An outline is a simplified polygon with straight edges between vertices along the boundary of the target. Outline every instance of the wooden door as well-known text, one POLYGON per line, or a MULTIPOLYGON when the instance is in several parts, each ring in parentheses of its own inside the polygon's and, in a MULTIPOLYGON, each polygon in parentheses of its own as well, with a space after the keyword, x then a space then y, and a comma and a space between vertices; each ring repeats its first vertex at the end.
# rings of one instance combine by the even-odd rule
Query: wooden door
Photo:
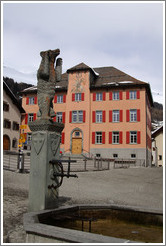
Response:
POLYGON ((82 152, 82 138, 73 138, 72 141, 72 154, 81 154, 82 152))
POLYGON ((8 136, 6 135, 4 135, 3 138, 3 150, 10 150, 10 140, 8 136))

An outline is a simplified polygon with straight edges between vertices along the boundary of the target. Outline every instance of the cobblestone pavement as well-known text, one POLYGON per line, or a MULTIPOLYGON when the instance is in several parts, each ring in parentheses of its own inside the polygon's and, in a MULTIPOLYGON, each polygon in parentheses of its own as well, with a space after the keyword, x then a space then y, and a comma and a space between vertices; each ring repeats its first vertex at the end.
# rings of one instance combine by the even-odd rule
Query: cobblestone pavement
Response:
MULTIPOLYGON (((84 172, 77 173, 78 178, 64 178, 64 181, 62 185, 59 189, 59 206, 79 203, 80 204, 113 204, 137 206, 151 209, 162 210, 163 201, 162 197, 163 193, 163 168, 130 168, 128 169, 112 169, 108 171, 84 172)), ((29 174, 22 174, 4 170, 3 175, 3 225, 4 243, 25 243, 25 233, 23 229, 23 214, 27 212, 28 200, 29 174)))

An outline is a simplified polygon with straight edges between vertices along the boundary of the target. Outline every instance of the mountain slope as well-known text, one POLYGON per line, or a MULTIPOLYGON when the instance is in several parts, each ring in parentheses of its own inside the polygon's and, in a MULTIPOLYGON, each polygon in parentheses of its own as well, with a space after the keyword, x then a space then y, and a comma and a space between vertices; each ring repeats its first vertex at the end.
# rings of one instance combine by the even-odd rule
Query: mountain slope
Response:
POLYGON ((21 82, 35 85, 37 84, 37 80, 36 73, 23 73, 16 70, 12 68, 5 66, 3 66, 3 76, 6 77, 14 79, 12 80, 19 82, 17 83, 21 83, 21 82))

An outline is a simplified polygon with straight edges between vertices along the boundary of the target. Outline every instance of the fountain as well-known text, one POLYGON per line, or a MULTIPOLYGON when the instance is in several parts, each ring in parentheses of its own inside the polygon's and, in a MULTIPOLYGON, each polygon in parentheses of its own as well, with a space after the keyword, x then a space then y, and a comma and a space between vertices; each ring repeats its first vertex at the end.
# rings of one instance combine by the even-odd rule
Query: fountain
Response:
POLYGON ((52 118, 55 116, 52 103, 55 93, 55 85, 60 81, 62 68, 62 59, 58 58, 56 62, 56 68, 54 68, 55 59, 60 53, 60 49, 50 50, 40 53, 42 60, 37 74, 38 82, 37 88, 38 90, 38 103, 39 107, 38 118, 36 121, 30 123, 29 126, 32 132, 31 161, 30 177, 29 196, 29 212, 24 215, 24 227, 27 237, 25 242, 30 243, 119 243, 153 242, 157 242, 153 238, 154 234, 157 240, 162 241, 162 214, 155 211, 142 210, 138 208, 114 205, 77 205, 62 207, 58 207, 57 199, 59 194, 59 187, 62 185, 63 177, 78 177, 74 174, 70 175, 70 164, 72 160, 68 159, 68 170, 65 175, 63 168, 62 161, 59 156, 61 131, 62 132, 64 125, 60 123, 53 122, 52 118), (149 237, 142 236, 142 226, 148 231, 149 237), (126 234, 122 233, 125 228, 130 228, 126 234), (151 228, 152 224, 154 228, 151 228))

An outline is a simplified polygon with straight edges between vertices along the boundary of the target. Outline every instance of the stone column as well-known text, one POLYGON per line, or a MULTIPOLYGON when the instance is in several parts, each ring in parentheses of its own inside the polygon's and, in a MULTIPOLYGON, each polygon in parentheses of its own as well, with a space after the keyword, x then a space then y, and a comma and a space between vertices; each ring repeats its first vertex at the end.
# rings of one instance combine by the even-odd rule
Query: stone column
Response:
POLYGON ((54 208, 57 206, 58 189, 56 189, 52 186, 56 186, 56 182, 59 181, 51 179, 53 171, 53 167, 49 162, 53 159, 59 159, 60 145, 60 141, 61 133, 64 127, 64 125, 60 123, 53 122, 52 120, 46 119, 40 119, 28 124, 32 132, 31 156, 30 178, 29 191, 29 211, 35 211, 54 208))

